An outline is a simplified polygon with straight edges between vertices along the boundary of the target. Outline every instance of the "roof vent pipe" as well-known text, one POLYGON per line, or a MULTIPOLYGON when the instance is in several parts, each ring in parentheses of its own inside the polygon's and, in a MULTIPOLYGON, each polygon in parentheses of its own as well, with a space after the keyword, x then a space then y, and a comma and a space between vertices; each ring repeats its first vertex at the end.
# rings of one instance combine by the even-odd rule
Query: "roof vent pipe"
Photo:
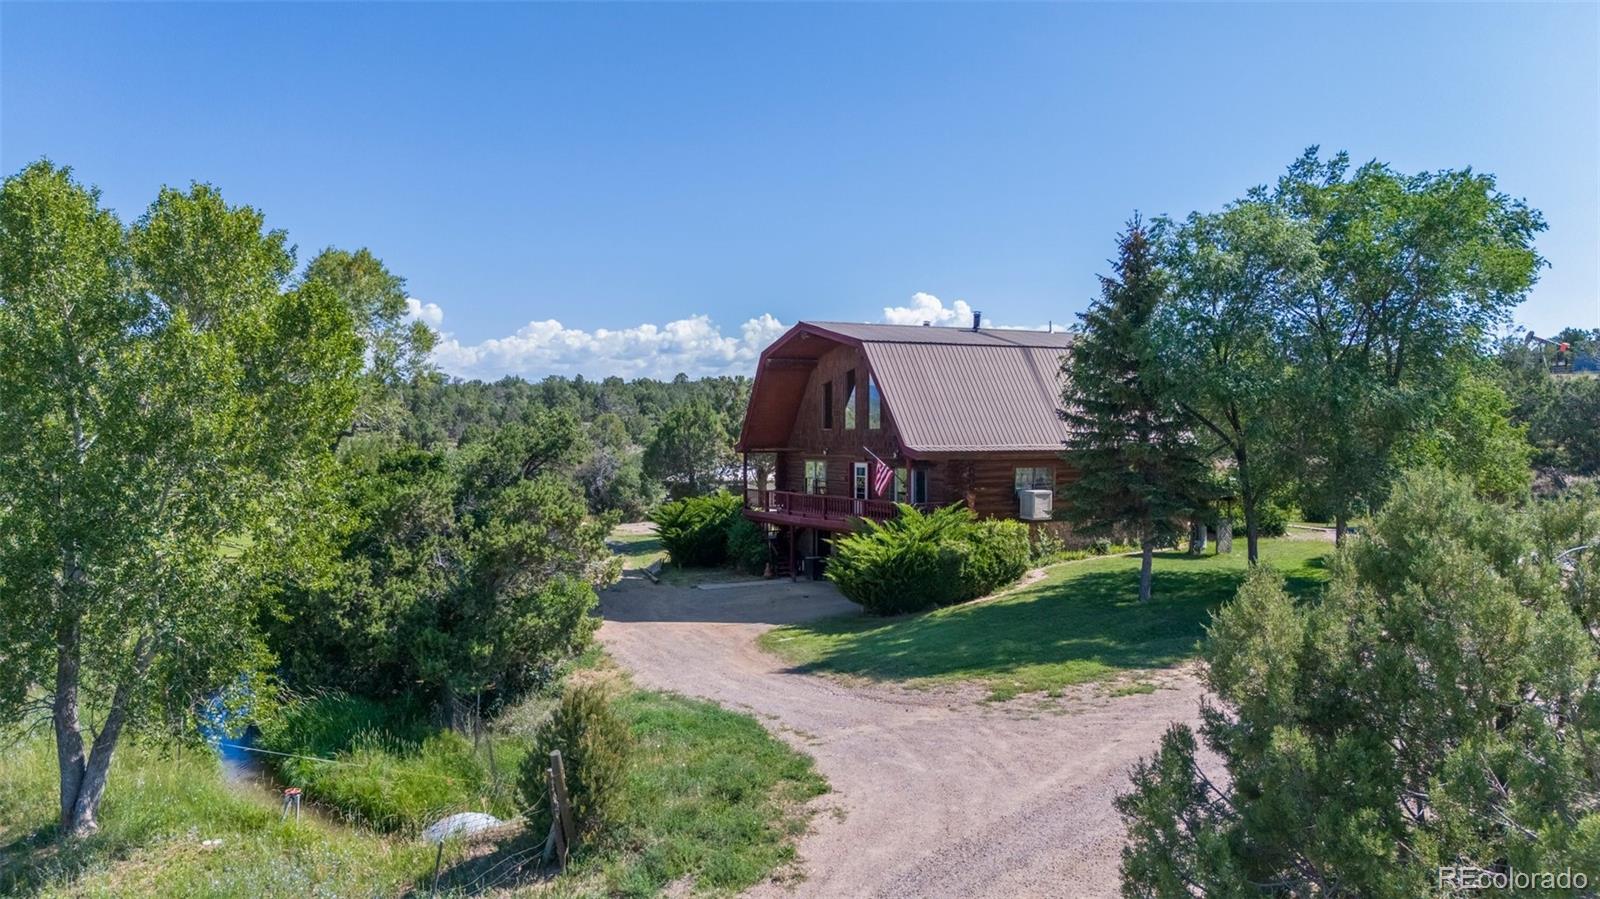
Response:
POLYGON ((982 312, 974 310, 973 315, 972 330, 975 332, 979 331, 981 326, 982 312))

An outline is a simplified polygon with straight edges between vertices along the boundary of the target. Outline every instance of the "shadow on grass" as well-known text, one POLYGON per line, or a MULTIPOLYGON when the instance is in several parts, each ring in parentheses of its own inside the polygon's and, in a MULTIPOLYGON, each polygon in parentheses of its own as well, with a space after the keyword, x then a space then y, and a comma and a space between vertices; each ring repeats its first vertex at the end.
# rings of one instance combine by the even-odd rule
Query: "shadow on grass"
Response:
POLYGON ((80 873, 103 858, 102 838, 92 837, 78 841, 60 840, 58 826, 50 824, 35 829, 0 847, 0 896, 35 896, 48 885, 74 882, 80 873))
MULTIPOLYGON (((1108 669, 1143 669, 1169 667, 1192 658, 1213 610, 1234 595, 1246 574, 1243 567, 1163 552, 1154 575, 1154 599, 1142 604, 1137 597, 1137 559, 1109 570, 1090 570, 1057 576, 1004 598, 894 619, 852 616, 791 626, 786 632, 817 647, 815 658, 788 669, 792 672, 846 674, 875 679, 931 679, 992 676, 1035 666, 1056 666, 1066 682, 1087 680, 1108 669)), ((1291 560, 1286 575, 1288 589, 1297 595, 1309 594, 1324 582, 1324 559, 1291 560)))
POLYGON ((482 847, 488 851, 472 853, 441 870, 436 889, 431 872, 413 882, 414 895, 431 895, 474 896, 531 886, 551 880, 558 873, 554 866, 544 866, 542 857, 543 839, 524 832, 513 837, 482 847))

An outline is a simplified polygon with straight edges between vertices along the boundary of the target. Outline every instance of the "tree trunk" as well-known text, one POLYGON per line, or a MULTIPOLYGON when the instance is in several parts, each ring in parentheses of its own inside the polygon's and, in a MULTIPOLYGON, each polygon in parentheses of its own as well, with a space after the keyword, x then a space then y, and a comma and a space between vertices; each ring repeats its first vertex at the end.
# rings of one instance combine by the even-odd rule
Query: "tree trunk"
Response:
POLYGON ((111 763, 125 725, 132 692, 147 673, 153 655, 152 642, 148 636, 141 636, 135 646, 133 672, 116 687, 106 717, 94 739, 88 758, 84 757, 81 724, 78 717, 79 661, 79 638, 75 621, 64 639, 59 641, 56 701, 53 714, 57 743, 60 780, 61 834, 80 838, 98 830, 97 813, 107 782, 111 763))
POLYGON ((1153 541, 1147 538, 1141 542, 1142 557, 1140 579, 1140 603, 1147 602, 1152 598, 1153 541))
POLYGON ((1257 505, 1259 498, 1253 485, 1246 451, 1242 446, 1234 450, 1240 486, 1240 498, 1245 518, 1248 564, 1253 567, 1258 563, 1259 553, 1259 539, 1257 519, 1257 505))
POLYGON ((1259 539, 1257 517, 1254 498, 1248 498, 1244 504, 1244 510, 1246 521, 1247 555, 1248 564, 1253 567, 1258 563, 1259 555, 1259 539))
POLYGON ((1207 536, 1203 519, 1196 518, 1191 521, 1191 525, 1188 552, 1192 555, 1202 555, 1205 549, 1207 536))
POLYGON ((1341 546, 1344 544, 1348 525, 1348 520, 1345 513, 1341 512, 1336 515, 1335 526, 1335 539, 1336 545, 1341 546))
POLYGON ((94 825, 91 817, 86 830, 82 828, 76 810, 85 772, 85 763, 81 726, 78 715, 78 694, 80 675, 79 658, 80 644, 79 623, 75 620, 58 628, 57 641, 58 652, 55 695, 52 710, 52 720, 58 756, 60 814, 61 834, 70 835, 92 832, 94 825))

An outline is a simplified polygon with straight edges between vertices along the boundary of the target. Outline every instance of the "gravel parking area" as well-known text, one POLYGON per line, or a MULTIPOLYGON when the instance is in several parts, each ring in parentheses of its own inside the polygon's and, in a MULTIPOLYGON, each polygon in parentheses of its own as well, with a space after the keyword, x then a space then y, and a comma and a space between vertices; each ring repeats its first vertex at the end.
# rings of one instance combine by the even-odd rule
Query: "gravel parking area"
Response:
POLYGON ((1144 679, 1160 687, 1153 692, 1113 697, 1104 685, 1086 685, 1054 698, 1024 696, 1006 703, 985 703, 980 691, 918 690, 796 673, 755 645, 756 635, 776 625, 857 610, 826 583, 759 582, 713 590, 654 585, 640 578, 628 578, 602 596, 601 642, 640 684, 706 698, 757 715, 775 733, 813 756, 832 786, 799 848, 802 878, 760 885, 752 893, 762 896, 1003 897, 1116 895, 1123 830, 1112 804, 1132 761, 1151 752, 1170 721, 1196 721, 1202 687, 1190 671, 1157 672, 1144 679))

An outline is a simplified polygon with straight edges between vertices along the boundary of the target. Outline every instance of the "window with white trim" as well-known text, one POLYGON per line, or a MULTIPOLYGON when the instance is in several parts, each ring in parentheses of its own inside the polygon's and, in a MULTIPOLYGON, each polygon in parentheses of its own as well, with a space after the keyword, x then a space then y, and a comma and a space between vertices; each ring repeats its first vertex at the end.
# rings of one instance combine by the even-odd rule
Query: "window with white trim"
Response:
POLYGON ((1044 467, 1018 467, 1014 469, 1014 485, 1017 490, 1031 489, 1054 490, 1054 469, 1045 465, 1044 467))

